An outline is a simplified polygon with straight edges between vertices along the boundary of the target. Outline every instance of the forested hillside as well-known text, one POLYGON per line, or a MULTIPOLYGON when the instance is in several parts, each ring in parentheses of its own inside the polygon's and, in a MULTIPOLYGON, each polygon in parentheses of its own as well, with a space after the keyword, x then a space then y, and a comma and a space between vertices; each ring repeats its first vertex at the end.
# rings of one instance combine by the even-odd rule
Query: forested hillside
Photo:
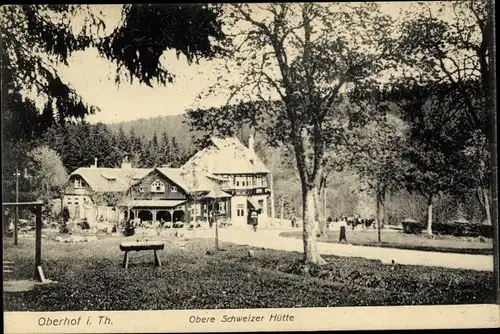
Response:
POLYGON ((151 139, 156 132, 157 135, 166 132, 171 137, 176 137, 184 149, 188 149, 193 142, 192 138, 193 134, 189 130, 188 125, 184 123, 185 119, 185 115, 175 115, 173 116, 166 116, 150 118, 146 119, 142 118, 137 120, 108 124, 109 129, 116 133, 121 127, 125 133, 129 133, 133 128, 135 133, 139 137, 143 137, 149 140, 151 139))

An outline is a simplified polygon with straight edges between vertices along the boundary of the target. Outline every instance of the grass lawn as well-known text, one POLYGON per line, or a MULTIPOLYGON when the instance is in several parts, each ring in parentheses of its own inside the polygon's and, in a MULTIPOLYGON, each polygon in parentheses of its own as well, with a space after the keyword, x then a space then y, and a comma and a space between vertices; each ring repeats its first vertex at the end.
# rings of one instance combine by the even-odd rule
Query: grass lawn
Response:
MULTIPOLYGON (((163 266, 158 268, 153 266, 154 261, 152 252, 131 252, 130 257, 130 266, 127 271, 120 266, 124 254, 119 249, 120 237, 108 237, 95 242, 83 243, 60 243, 45 239, 42 246, 42 258, 45 276, 59 283, 39 286, 28 292, 4 292, 4 311, 116 310, 203 309, 244 308, 354 306, 494 303, 493 273, 414 266, 385 265, 378 261, 355 258, 327 257, 328 265, 313 268, 306 275, 300 268, 301 253, 259 249, 254 249, 254 257, 248 257, 248 247, 230 244, 222 244, 223 251, 207 255, 207 250, 213 250, 213 239, 193 239, 182 249, 170 239, 160 254, 163 266)), ((14 262, 15 271, 4 276, 4 280, 29 279, 33 274, 34 252, 34 241, 20 239, 17 248, 10 243, 4 245, 4 260, 14 262)))
MULTIPOLYGON (((425 234, 417 235, 404 233, 400 231, 381 231, 381 243, 378 242, 377 231, 372 229, 368 230, 357 229, 353 230, 347 227, 346 234, 347 242, 353 245, 388 247, 403 249, 455 253, 470 254, 493 255, 493 249, 492 239, 478 238, 471 238, 448 236, 435 236, 431 238, 425 234)), ((333 243, 339 243, 339 231, 328 231, 328 237, 319 237, 317 241, 333 243)), ((279 235, 286 237, 298 238, 302 239, 302 231, 293 231, 291 232, 283 232, 279 235)))

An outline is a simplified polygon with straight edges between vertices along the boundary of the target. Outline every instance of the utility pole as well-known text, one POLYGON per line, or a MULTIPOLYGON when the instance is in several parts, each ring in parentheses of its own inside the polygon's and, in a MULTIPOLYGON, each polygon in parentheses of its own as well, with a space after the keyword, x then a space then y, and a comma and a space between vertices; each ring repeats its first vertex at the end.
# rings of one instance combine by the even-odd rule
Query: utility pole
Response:
POLYGON ((216 200, 215 198, 212 204, 212 209, 213 219, 215 226, 215 247, 217 251, 219 250, 219 246, 218 225, 216 212, 215 208, 216 200))
POLYGON ((275 210, 275 203, 273 177, 272 173, 269 174, 270 178, 269 177, 270 185, 270 191, 271 209, 271 225, 274 226, 275 210))
MULTIPOLYGON (((19 220, 18 206, 16 206, 15 211, 14 230, 14 245, 18 245, 18 218, 19 220)), ((16 171, 14 175, 16 178, 16 203, 20 202, 19 201, 19 180, 20 174, 18 169, 16 167, 16 171)))

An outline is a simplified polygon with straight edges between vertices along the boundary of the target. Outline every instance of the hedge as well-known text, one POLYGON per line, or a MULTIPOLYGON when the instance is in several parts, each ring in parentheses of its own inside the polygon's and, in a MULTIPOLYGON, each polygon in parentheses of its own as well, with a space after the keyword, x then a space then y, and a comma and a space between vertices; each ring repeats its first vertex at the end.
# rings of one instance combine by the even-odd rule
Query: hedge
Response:
MULTIPOLYGON (((448 222, 434 222, 432 226, 433 232, 439 234, 443 235, 464 236, 481 236, 491 238, 493 235, 493 230, 492 225, 484 225, 475 223, 465 222, 450 221, 448 222)), ((410 220, 406 220, 402 222, 403 228, 405 233, 414 234, 418 234, 427 227, 425 223, 410 220)))

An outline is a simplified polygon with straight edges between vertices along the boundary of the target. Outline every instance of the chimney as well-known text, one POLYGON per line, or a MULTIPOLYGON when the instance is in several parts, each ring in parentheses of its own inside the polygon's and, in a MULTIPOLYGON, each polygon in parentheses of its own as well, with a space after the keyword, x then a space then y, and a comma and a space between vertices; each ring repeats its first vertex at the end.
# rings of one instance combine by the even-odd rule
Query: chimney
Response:
POLYGON ((130 169, 132 167, 130 162, 128 160, 128 156, 125 156, 122 162, 122 169, 130 169))
POLYGON ((254 139, 253 134, 250 134, 250 136, 248 142, 248 147, 253 153, 254 151, 254 139))
POLYGON ((94 160, 94 167, 97 168, 97 164, 98 158, 95 157, 94 160))

